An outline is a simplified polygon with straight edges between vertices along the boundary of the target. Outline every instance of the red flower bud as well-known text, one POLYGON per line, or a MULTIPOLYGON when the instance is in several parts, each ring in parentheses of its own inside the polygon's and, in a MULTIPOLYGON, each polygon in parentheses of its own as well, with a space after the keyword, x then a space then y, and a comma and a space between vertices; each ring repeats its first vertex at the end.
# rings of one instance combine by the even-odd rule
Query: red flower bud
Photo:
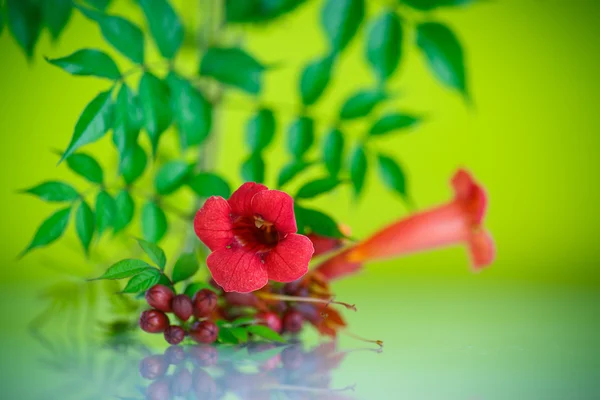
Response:
POLYGON ((289 310, 283 317, 283 328, 285 332, 296 333, 300 331, 302 327, 304 321, 303 317, 299 312, 294 310, 289 310))
POLYGON ((169 320, 167 316, 162 311, 151 309, 153 310, 147 310, 142 313, 139 320, 139 324, 142 330, 149 333, 159 333, 164 331, 169 325, 169 320))
POLYGON ((162 379, 154 382, 146 388, 146 400, 167 400, 171 399, 169 381, 168 379, 162 379))
POLYGON ((166 359, 170 364, 175 365, 179 364, 185 360, 186 356, 185 352, 182 347, 174 345, 169 347, 165 350, 164 355, 166 359))
POLYGON ((185 333, 184 329, 179 326, 173 325, 171 325, 165 329, 164 334, 165 339, 169 344, 176 345, 183 341, 185 337, 185 333))
POLYGON ((206 344, 199 344, 201 345, 196 345, 189 348, 189 352, 192 358, 194 358, 198 363, 201 366, 207 367, 217 365, 218 359, 218 353, 217 349, 213 346, 206 344))
POLYGON ((190 327, 190 335, 196 342, 209 344, 215 342, 218 336, 218 327, 211 321, 197 321, 190 327))
POLYGON ((172 396, 179 397, 185 397, 190 390, 192 386, 192 376, 188 369, 184 368, 179 368, 174 374, 171 379, 171 392, 172 396))
POLYGON ((272 312, 261 312, 256 314, 256 318, 260 324, 266 326, 275 331, 279 333, 282 331, 282 322, 278 315, 272 312))
POLYGON ((141 360, 139 366, 139 370, 140 374, 143 378, 151 380, 155 380, 163 376, 166 372, 169 364, 165 358, 161 355, 153 355, 145 358, 141 360))
POLYGON ((189 319, 192 314, 192 301, 186 294, 181 294, 174 297, 172 301, 171 306, 173 312, 180 320, 185 321, 189 319))
POLYGON ((166 286, 158 284, 152 287, 146 292, 145 297, 148 304, 152 307, 158 310, 165 312, 171 312, 171 302, 174 296, 173 290, 166 286))
POLYGON ((202 289, 195 294, 193 300, 193 313, 195 317, 199 318, 208 316, 212 313, 215 308, 217 304, 218 297, 216 293, 211 290, 207 289, 202 289))

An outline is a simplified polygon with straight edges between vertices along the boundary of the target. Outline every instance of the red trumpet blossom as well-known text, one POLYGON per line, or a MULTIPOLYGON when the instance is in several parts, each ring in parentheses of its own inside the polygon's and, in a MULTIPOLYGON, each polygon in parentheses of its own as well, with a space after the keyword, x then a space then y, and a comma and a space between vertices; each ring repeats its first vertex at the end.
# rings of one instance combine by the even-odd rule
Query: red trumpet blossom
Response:
POLYGON ((269 190, 265 185, 249 182, 242 185, 228 200, 214 196, 208 199, 196 215, 194 225, 196 234, 212 252, 207 258, 207 265, 216 283, 228 292, 248 293, 264 287, 269 279, 280 282, 291 282, 301 277, 308 271, 308 264, 314 252, 313 243, 305 236, 296 234, 297 229, 292 198, 286 193, 275 190, 269 190))
POLYGON ((329 280, 353 273, 361 269, 363 263, 374 260, 392 258, 415 252, 463 243, 467 245, 474 270, 479 270, 490 264, 495 259, 495 247, 492 237, 482 226, 487 204, 487 198, 485 192, 466 170, 458 170, 451 181, 455 194, 454 199, 448 203, 429 210, 414 214, 384 228, 365 240, 345 250, 319 266, 316 270, 329 280))

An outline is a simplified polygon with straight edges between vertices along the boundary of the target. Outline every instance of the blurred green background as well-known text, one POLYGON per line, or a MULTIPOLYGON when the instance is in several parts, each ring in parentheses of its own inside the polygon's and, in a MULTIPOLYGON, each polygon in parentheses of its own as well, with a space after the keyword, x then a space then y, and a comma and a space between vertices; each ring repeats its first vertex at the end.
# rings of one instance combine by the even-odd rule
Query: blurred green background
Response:
MULTIPOLYGON (((591 398, 600 391, 594 381, 600 370, 598 345, 600 293, 599 248, 595 234, 599 213, 600 192, 595 186, 600 168, 597 108, 600 100, 600 54, 596 38, 600 37, 600 9, 594 1, 502 0, 432 13, 455 30, 465 47, 472 106, 434 80, 412 43, 391 83, 398 97, 380 111, 398 109, 426 115, 426 122, 410 132, 378 140, 376 147, 397 156, 409 175, 409 189, 421 209, 450 199, 448 180, 457 167, 468 167, 489 191, 490 207, 486 224, 497 242, 497 262, 479 274, 470 274, 464 248, 447 249, 369 265, 363 273, 335 284, 338 299, 357 303, 360 312, 348 316, 354 333, 386 341, 383 355, 346 367, 346 376, 360 382, 356 392, 365 399, 394 384, 398 393, 423 398, 504 398, 508 397, 559 398, 570 392, 570 398, 591 398), (380 379, 363 379, 367 368, 380 379)), ((45 33, 30 65, 6 31, 0 38, 0 157, 1 191, 0 308, 3 318, 0 347, 6 356, 0 363, 5 380, 15 386, 39 350, 26 333, 26 324, 45 307, 36 296, 41 288, 64 279, 64 270, 86 278, 114 259, 108 238, 103 238, 89 262, 84 259, 72 227, 60 242, 16 260, 40 222, 56 208, 16 191, 53 178, 79 182, 63 166, 56 167, 57 158, 52 149, 65 149, 78 116, 86 103, 109 84, 93 78, 72 77, 43 61, 42 56, 59 57, 84 47, 98 47, 114 55, 95 26, 76 12, 59 42, 53 45, 45 33), (22 360, 9 366, 10 356, 22 360)), ((300 69, 309 60, 324 53, 326 45, 318 23, 320 2, 315 0, 274 24, 245 30, 244 45, 262 61, 281 65, 267 75, 266 90, 259 100, 279 111, 278 140, 267 153, 269 185, 286 159, 281 147, 286 124, 298 109, 297 81, 300 69)), ((350 188, 345 187, 313 203, 349 226, 359 238, 408 212, 400 199, 382 187, 371 167, 364 196, 357 202, 350 201, 350 188)), ((235 186, 240 183, 239 166, 246 154, 241 144, 244 126, 256 103, 241 95, 228 96, 219 124, 217 168, 235 186)), ((323 101, 315 109, 321 134, 329 118, 352 92, 375 82, 363 59, 363 31, 344 54, 323 101)), ((117 162, 108 137, 89 148, 107 169, 117 162)), ((118 2, 111 10, 141 22, 143 17, 126 2, 118 2)), ((192 2, 173 1, 191 25, 197 17, 192 2)), ((356 138, 367 125, 350 125, 349 134, 356 138)), ((411 32, 406 43, 415 41, 411 32)))

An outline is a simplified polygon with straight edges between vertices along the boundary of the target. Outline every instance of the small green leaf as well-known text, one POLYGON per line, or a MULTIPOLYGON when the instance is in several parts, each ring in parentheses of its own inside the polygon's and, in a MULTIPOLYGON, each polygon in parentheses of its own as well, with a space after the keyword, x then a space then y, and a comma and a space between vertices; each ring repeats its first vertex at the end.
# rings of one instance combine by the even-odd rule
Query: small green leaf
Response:
POLYGON ((166 256, 162 248, 155 244, 138 238, 137 241, 139 245, 143 250, 156 265, 163 271, 166 265, 166 256))
POLYGON ((366 154, 364 149, 360 146, 355 148, 351 155, 350 160, 350 175, 356 196, 360 194, 364 186, 367 171, 368 163, 366 154))
POLYGON ((459 41, 452 31, 447 27, 439 23, 431 22, 417 25, 417 44, 423 52, 430 67, 435 76, 444 84, 459 91, 467 97, 467 92, 465 71, 463 50, 459 41))
POLYGON ((341 169, 344 147, 344 137, 342 132, 338 129, 332 128, 324 139, 322 155, 325 166, 332 177, 337 177, 341 169))
POLYGON ((230 328, 230 330, 231 334, 236 337, 240 343, 245 343, 247 342, 249 337, 248 333, 248 329, 245 327, 234 327, 230 328))
POLYGON ((143 271, 147 270, 152 269, 158 272, 158 270, 154 268, 144 261, 137 259, 125 259, 116 263, 109 267, 105 273, 97 279, 121 279, 131 277, 143 271))
POLYGON ((218 338, 219 342, 227 344, 238 344, 239 342, 237 338, 233 335, 230 328, 224 327, 220 327, 219 330, 218 334, 218 338))
POLYGON ((143 238, 148 241, 156 243, 160 241, 164 236, 168 228, 168 224, 166 216, 163 210, 155 203, 150 201, 143 206, 141 216, 141 222, 143 238))
POLYGON ((143 271, 131 278, 128 282, 122 293, 134 293, 145 292, 160 281, 162 275, 160 271, 156 269, 152 268, 143 271))
POLYGON ((260 183, 264 182, 265 176, 265 163, 260 153, 255 153, 250 155, 248 159, 244 161, 241 167, 241 175, 243 180, 247 182, 255 182, 260 183))
POLYGON ((94 213, 88 204, 84 201, 82 201, 76 213, 76 230, 81 243, 84 249, 86 254, 89 254, 89 249, 95 230, 95 226, 94 213))
POLYGON ((288 164, 283 167, 280 171, 278 178, 278 186, 280 188, 292 180, 302 172, 315 163, 298 160, 294 160, 288 164))
POLYGON ((191 146, 202 144, 209 135, 212 127, 212 104, 208 102, 202 93, 193 86, 190 82, 171 73, 166 79, 171 89, 171 100, 173 107, 173 117, 178 127, 180 137, 181 147, 185 149, 191 146))
POLYGON ((136 147, 140 129, 143 123, 142 118, 141 106, 138 99, 127 85, 123 84, 118 94, 114 108, 114 116, 113 141, 120 155, 120 162, 122 163, 123 159, 132 153, 136 147))
POLYGON ((364 0, 326 0, 321 12, 321 22, 324 28, 331 49, 336 52, 341 52, 348 44, 357 32, 364 18, 365 10, 365 4, 364 0))
POLYGON ((380 174, 385 185, 405 198, 407 196, 406 179, 405 175, 401 168, 395 160, 390 157, 381 154, 378 156, 379 168, 380 174))
POLYGON ((34 0, 7 0, 6 3, 8 22, 8 26, 12 32, 13 36, 28 58, 31 59, 33 54, 42 29, 42 10, 39 2, 34 0))
POLYGON ((3 3, 0 3, 0 35, 2 34, 4 27, 4 17, 5 19, 4 7, 3 3))
POLYGON ((247 327, 247 331, 252 334, 256 335, 268 340, 278 342, 285 343, 285 341, 278 333, 271 329, 265 326, 261 325, 252 325, 247 327))
POLYGON ((222 83, 239 88, 251 94, 258 94, 261 89, 261 77, 265 67, 250 55, 241 49, 237 48, 218 48, 214 47, 208 49, 201 61, 200 70, 201 75, 211 77, 222 83))
POLYGON ((231 23, 258 22, 268 22, 292 11, 308 0, 226 0, 225 6, 226 14, 226 22, 231 23))
POLYGON ((181 255, 175 264, 173 268, 172 275, 172 279, 173 283, 183 281, 192 277, 199 269, 199 265, 197 259, 195 255, 191 253, 187 253, 181 255))
POLYGON ((114 47, 119 52, 137 64, 143 64, 144 60, 144 35, 140 28, 123 17, 109 15, 84 7, 76 6, 87 18, 97 22, 101 30, 104 39, 114 47))
POLYGON ((340 111, 340 117, 342 120, 346 120, 368 116, 371 112, 379 103, 387 98, 386 94, 384 92, 377 90, 361 90, 346 100, 340 111))
POLYGON ((288 130, 288 150, 296 159, 300 160, 310 148, 314 141, 314 122, 310 117, 301 116, 291 124, 288 130))
POLYGON ((72 171, 93 183, 102 184, 103 182, 103 170, 97 161, 89 155, 84 153, 75 153, 68 157, 66 160, 68 166, 72 171))
POLYGON ((272 141, 274 137, 276 129, 276 123, 274 115, 271 110, 263 108, 257 111, 257 112, 248 122, 246 128, 246 142, 252 153, 263 151, 272 141))
POLYGON ((184 28, 179 18, 169 3, 165 0, 139 0, 139 3, 144 13, 154 40, 160 52, 165 58, 172 59, 182 45, 184 38, 184 28))
POLYGON ((395 131, 409 128, 417 125, 421 120, 420 118, 411 115, 405 114, 396 113, 394 114, 388 114, 379 119, 375 123, 371 128, 369 132, 369 136, 379 136, 387 134, 395 131))
POLYGON ((80 197, 79 195, 73 187, 66 183, 55 181, 48 181, 50 182, 45 182, 34 187, 23 191, 24 192, 36 196, 42 200, 50 202, 62 202, 73 201, 80 197))
POLYGON ((399 0, 400 3, 403 3, 415 9, 422 11, 430 11, 438 7, 467 5, 474 2, 476 0, 399 0))
POLYGON ((135 207, 135 203, 129 192, 123 188, 115 197, 116 215, 114 221, 114 232, 117 233, 125 229, 129 225, 133 218, 135 207))
POLYGON ((112 103, 111 94, 110 90, 98 95, 88 104, 80 116, 78 121, 75 127, 73 135, 69 144, 60 161, 61 162, 71 155, 78 149, 85 145, 95 142, 104 136, 112 124, 112 103))
POLYGON ((99 236, 109 228, 113 226, 117 211, 115 201, 106 191, 102 190, 99 193, 96 199, 96 225, 99 236))
POLYGON ((338 224, 329 216, 319 211, 300 207, 296 205, 295 208, 295 216, 296 216, 299 233, 309 234, 310 233, 315 233, 326 237, 339 238, 343 238, 344 236, 340 230, 338 224))
MULTIPOLYGON (((42 1, 42 7, 44 24, 48 27, 53 39, 56 40, 60 35, 71 17, 73 7, 72 0, 55 0, 53 1, 42 1)), ((1 34, 1 27, 0 32, 1 34)))
POLYGON ((133 150, 130 154, 127 154, 121 162, 120 169, 121 167, 121 173, 126 183, 129 185, 136 181, 143 173, 146 167, 147 163, 147 157, 145 152, 142 147, 136 144, 133 150))
POLYGON ((400 19, 396 13, 392 12, 385 12, 372 22, 369 29, 366 50, 366 57, 380 82, 384 82, 394 73, 398 66, 402 55, 402 48, 403 36, 400 19))
POLYGON ((318 196, 329 192, 338 186, 341 182, 340 180, 330 177, 319 179, 307 183, 300 188, 295 197, 295 198, 300 199, 304 199, 313 198, 318 196))
POLYGON ((200 197, 220 196, 224 198, 229 198, 231 194, 231 190, 229 185, 223 178, 211 173, 199 173, 187 181, 188 186, 200 197))
POLYGON ((111 2, 111 0, 84 0, 87 4, 99 10, 104 10, 108 7, 111 2))
POLYGON ((45 246, 50 244, 62 236, 66 229, 69 219, 71 211, 71 207, 67 207, 67 208, 60 210, 53 214, 42 223, 35 234, 33 239, 27 248, 21 253, 21 257, 33 249, 45 246))
POLYGON ((308 106, 314 104, 321 96, 325 90, 330 80, 332 67, 334 59, 332 55, 324 58, 313 61, 308 64, 302 72, 300 80, 300 92, 303 104, 308 106))
POLYGON ((185 162, 176 160, 174 161, 170 161, 164 164, 158 171, 155 177, 155 188, 158 194, 165 195, 173 193, 181 187, 185 182, 191 170, 191 166, 185 162))
POLYGON ((193 282, 195 283, 190 283, 186 288, 184 292, 184 294, 185 294, 191 298, 199 291, 203 289, 207 289, 212 291, 216 293, 216 289, 214 287, 207 283, 201 282, 193 282))
POLYGON ((119 79, 121 75, 117 66, 110 56, 100 50, 92 49, 83 49, 63 58, 51 59, 46 58, 46 61, 53 65, 57 66, 69 73, 73 75, 84 76, 93 76, 115 80, 119 79))
POLYGON ((156 155, 159 140, 161 135, 171 124, 172 116, 169 95, 169 89, 166 83, 149 72, 145 72, 140 80, 139 93, 144 117, 145 127, 151 141, 153 154, 156 155))

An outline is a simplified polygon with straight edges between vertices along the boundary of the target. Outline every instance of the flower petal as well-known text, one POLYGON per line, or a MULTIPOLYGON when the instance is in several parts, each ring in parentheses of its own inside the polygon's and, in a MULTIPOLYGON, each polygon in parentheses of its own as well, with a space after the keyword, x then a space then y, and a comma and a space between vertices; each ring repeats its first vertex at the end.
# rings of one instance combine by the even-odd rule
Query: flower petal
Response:
POLYGON ((207 265, 211 273, 214 280, 227 292, 231 292, 248 293, 259 289, 265 286, 268 282, 268 276, 265 267, 256 253, 247 251, 243 247, 233 246, 232 247, 218 250, 210 254, 207 259, 207 265))
POLYGON ((194 219, 194 229, 196 234, 204 244, 212 250, 223 248, 231 243, 233 236, 231 216, 231 209, 227 201, 221 197, 213 196, 206 201, 201 209, 197 213, 194 219))
POLYGON ((278 232, 286 234, 298 232, 294 212, 294 202, 291 196, 284 192, 276 190, 266 190, 256 193, 252 199, 251 205, 254 213, 259 215, 266 221, 273 223, 278 232))
POLYGON ((455 198, 468 212, 472 220, 473 224, 480 225, 483 221, 487 206, 487 195, 481 186, 477 183, 469 172, 463 169, 459 169, 454 175, 451 181, 455 194, 455 198))
POLYGON ((314 252, 313 246, 309 239, 305 236, 297 234, 289 234, 286 238, 280 241, 274 249, 267 253, 264 260, 264 264, 267 270, 269 279, 280 282, 290 282, 300 278, 308 271, 308 264, 314 252))
POLYGON ((363 268, 363 263, 352 261, 348 258, 353 254, 354 246, 328 259, 317 267, 314 271, 319 273, 327 281, 335 280, 346 276, 355 274, 363 268))
POLYGON ((251 216, 254 214, 251 206, 252 199, 258 192, 269 190, 266 186, 252 182, 246 182, 237 189, 231 196, 228 201, 234 214, 240 216, 251 216))
POLYGON ((495 258, 495 253, 496 253, 494 241, 489 232, 482 229, 472 233, 468 243, 469 250, 473 269, 476 271, 480 270, 491 264, 495 258))

